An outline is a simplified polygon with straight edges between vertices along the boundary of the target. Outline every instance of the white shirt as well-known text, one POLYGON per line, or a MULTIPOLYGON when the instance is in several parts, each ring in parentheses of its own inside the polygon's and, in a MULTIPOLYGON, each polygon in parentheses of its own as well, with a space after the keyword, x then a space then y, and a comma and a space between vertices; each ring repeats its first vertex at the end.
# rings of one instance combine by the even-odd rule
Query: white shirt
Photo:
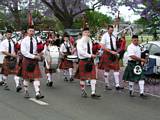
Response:
POLYGON ((62 55, 64 53, 67 52, 66 46, 67 46, 72 49, 72 47, 71 44, 69 42, 65 42, 61 44, 61 46, 60 46, 60 52, 62 55), (67 45, 65 46, 65 45, 67 45))
MULTIPOLYGON (((0 44, 0 51, 3 52, 9 52, 9 41, 10 40, 7 39, 3 40, 0 44)), ((11 54, 15 53, 14 44, 12 40, 10 41, 11 43, 11 54)))
POLYGON ((141 51, 140 47, 135 45, 132 43, 128 46, 127 50, 128 60, 133 60, 130 56, 134 55, 138 57, 141 57, 141 51))
POLYGON ((33 54, 30 53, 30 38, 31 37, 27 36, 22 40, 21 45, 21 52, 25 57, 33 59, 35 56, 36 53, 37 55, 37 42, 32 36, 33 48, 33 54))
MULTIPOLYGON (((104 33, 103 35, 100 43, 104 45, 106 45, 104 46, 108 49, 111 49, 110 40, 110 34, 109 36, 108 32, 104 33)), ((116 35, 112 34, 112 36, 111 36, 114 49, 116 50, 117 49, 116 42, 116 35)))
POLYGON ((77 41, 77 48, 78 58, 80 59, 91 58, 92 52, 92 42, 90 38, 86 36, 83 36, 82 38, 77 41), (88 41, 90 45, 90 50, 91 54, 90 55, 87 51, 88 49, 87 45, 88 41))

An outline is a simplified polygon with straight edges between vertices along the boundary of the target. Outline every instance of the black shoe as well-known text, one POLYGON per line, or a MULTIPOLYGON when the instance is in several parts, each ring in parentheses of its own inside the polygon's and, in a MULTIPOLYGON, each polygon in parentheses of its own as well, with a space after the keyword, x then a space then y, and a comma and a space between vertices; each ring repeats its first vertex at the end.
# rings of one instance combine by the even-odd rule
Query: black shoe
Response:
POLYGON ((4 90, 8 90, 9 92, 10 89, 7 84, 6 86, 5 84, 4 89, 4 90))
POLYGON ((4 81, 0 81, 0 86, 2 86, 6 83, 4 81))
POLYGON ((111 90, 113 89, 108 86, 105 86, 105 90, 111 90))
POLYGON ((136 96, 132 93, 134 92, 130 90, 129 93, 130 97, 134 97, 136 96))
POLYGON ((22 91, 22 87, 21 86, 17 86, 16 88, 16 92, 20 92, 21 89, 22 91))
POLYGON ((72 78, 70 78, 70 82, 73 82, 75 80, 72 78))
POLYGON ((34 80, 35 79, 33 79, 28 80, 30 81, 31 84, 34 80))
POLYGON ((91 94, 91 98, 96 99, 101 97, 101 95, 95 94, 91 94))
POLYGON ((88 96, 85 90, 82 90, 81 97, 85 98, 89 97, 88 96))
POLYGON ((25 91, 24 99, 25 98, 27 99, 30 98, 28 91, 25 91))
POLYGON ((64 81, 68 82, 67 76, 66 78, 65 76, 64 81))
POLYGON ((123 87, 118 87, 120 86, 116 87, 116 90, 121 90, 125 88, 123 87))
POLYGON ((140 93, 140 97, 144 99, 148 97, 147 95, 141 94, 140 93))
POLYGON ((53 85, 53 81, 48 81, 46 85, 49 87, 52 87, 53 85))
POLYGON ((37 100, 45 98, 44 97, 44 96, 40 94, 38 94, 38 96, 37 94, 35 98, 37 99, 37 100))

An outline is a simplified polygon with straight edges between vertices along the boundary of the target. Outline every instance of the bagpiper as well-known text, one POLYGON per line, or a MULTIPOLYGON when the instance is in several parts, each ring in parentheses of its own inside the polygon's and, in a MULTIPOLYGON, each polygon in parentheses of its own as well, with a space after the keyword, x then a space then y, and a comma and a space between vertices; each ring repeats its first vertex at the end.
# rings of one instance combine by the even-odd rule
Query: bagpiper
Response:
POLYGON ((2 80, 0 84, 2 85, 2 84, 4 85, 6 90, 10 90, 7 84, 8 75, 13 74, 15 75, 14 79, 16 84, 16 91, 18 92, 22 89, 20 83, 19 79, 17 79, 17 76, 16 76, 18 68, 17 67, 17 56, 15 50, 15 44, 13 40, 12 39, 12 32, 11 30, 7 30, 6 33, 6 39, 2 41, 0 47, 0 51, 3 52, 1 53, 5 55, 2 67, 2 71, 1 71, 3 75, 2 78, 2 80))
POLYGON ((101 57, 99 65, 99 69, 105 70, 104 74, 105 84, 105 90, 112 90, 110 86, 109 79, 109 72, 110 70, 114 70, 113 75, 114 73, 115 83, 116 90, 124 89, 122 88, 124 87, 120 87, 120 83, 119 83, 120 81, 119 74, 120 76, 119 71, 120 67, 119 64, 118 55, 116 43, 116 34, 112 33, 114 32, 114 27, 111 25, 108 26, 108 31, 104 34, 103 35, 100 44, 101 42, 101 46, 103 50, 103 55, 101 57))
POLYGON ((85 82, 86 80, 90 80, 91 82, 91 97, 93 98, 97 98, 101 97, 100 95, 96 94, 96 71, 94 62, 94 58, 97 56, 92 53, 92 42, 89 36, 90 35, 89 28, 84 28, 82 32, 82 38, 77 41, 77 49, 79 61, 79 65, 75 75, 75 78, 80 79, 81 96, 84 97, 88 97, 87 93, 85 89, 85 82))
POLYGON ((42 57, 37 52, 37 42, 33 36, 34 36, 35 30, 34 32, 34 27, 32 26, 30 26, 27 31, 27 36, 22 40, 21 45, 21 52, 23 56, 22 65, 22 78, 24 79, 23 83, 25 92, 25 96, 23 97, 28 98, 29 98, 28 88, 29 84, 29 80, 33 80, 33 83, 35 91, 35 98, 37 99, 41 99, 45 97, 42 94, 41 96, 40 88, 40 84, 41 72, 39 66, 38 61, 42 59, 42 57))
POLYGON ((141 58, 141 51, 138 41, 139 41, 138 39, 138 35, 133 35, 132 38, 132 42, 128 47, 127 49, 128 53, 127 52, 128 58, 128 63, 123 76, 123 80, 128 81, 129 81, 129 93, 131 97, 134 97, 134 83, 137 82, 138 82, 140 90, 140 96, 144 98, 145 97, 147 96, 145 95, 144 94, 144 90, 145 78, 144 74, 143 67, 142 68, 143 64, 147 61, 143 58, 141 58))

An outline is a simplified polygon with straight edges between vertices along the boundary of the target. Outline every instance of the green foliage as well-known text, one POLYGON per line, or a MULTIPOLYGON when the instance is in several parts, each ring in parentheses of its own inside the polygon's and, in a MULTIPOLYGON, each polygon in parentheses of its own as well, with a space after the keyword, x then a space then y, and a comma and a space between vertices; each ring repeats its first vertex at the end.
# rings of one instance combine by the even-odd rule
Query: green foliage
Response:
POLYGON ((7 18, 6 17, 3 13, 0 12, 0 29, 5 29, 6 21, 7 18))
POLYGON ((88 11, 90 12, 86 12, 86 15, 88 19, 88 23, 90 27, 93 31, 96 31, 97 29, 105 27, 107 25, 112 23, 112 19, 113 18, 109 17, 108 16, 96 11, 88 11))
MULTIPOLYGON (((111 17, 108 17, 108 16, 96 11, 87 11, 86 13, 86 17, 90 28, 93 33, 95 33, 98 29, 106 27, 107 25, 112 23, 113 21, 111 17)), ((82 18, 78 18, 80 19, 76 19, 74 22, 73 27, 76 28, 82 28, 83 25, 81 24, 83 23, 82 18)))

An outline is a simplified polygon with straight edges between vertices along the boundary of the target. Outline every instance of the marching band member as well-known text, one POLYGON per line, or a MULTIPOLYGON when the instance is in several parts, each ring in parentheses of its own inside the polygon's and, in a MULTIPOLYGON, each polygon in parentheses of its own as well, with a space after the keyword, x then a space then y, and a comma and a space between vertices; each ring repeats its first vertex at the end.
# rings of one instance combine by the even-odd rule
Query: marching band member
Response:
MULTIPOLYGON (((22 33, 22 38, 18 41, 15 43, 15 50, 17 57, 17 61, 16 72, 16 76, 13 78, 16 79, 17 81, 21 81, 20 80, 22 77, 22 63, 23 57, 20 50, 21 42, 27 35, 27 31, 25 29, 22 33)), ((18 88, 17 91, 18 93, 18 88)))
POLYGON ((107 90, 111 90, 109 82, 109 72, 110 70, 114 70, 114 71, 113 75, 114 73, 115 82, 116 86, 115 84, 116 90, 124 89, 122 88, 124 87, 120 87, 119 80, 120 82, 119 73, 119 69, 120 69, 119 65, 117 48, 116 43, 116 37, 113 33, 114 29, 112 25, 109 25, 108 28, 108 32, 107 32, 103 35, 100 44, 101 42, 101 46, 104 51, 99 64, 99 69, 104 69, 105 71, 104 73, 105 85, 106 83, 105 88, 107 90))
POLYGON ((82 37, 81 39, 77 41, 77 49, 79 61, 79 65, 77 71, 75 75, 75 78, 80 79, 80 82, 81 92, 82 90, 81 95, 83 97, 87 97, 87 93, 85 89, 85 81, 87 80, 91 80, 91 97, 93 98, 97 98, 102 97, 94 92, 96 92, 96 73, 95 66, 93 60, 96 56, 97 55, 92 54, 92 42, 89 36, 90 35, 89 28, 84 28, 82 33, 82 37))
POLYGON ((123 31, 121 38, 120 37, 118 41, 119 45, 118 43, 118 48, 117 52, 119 53, 119 59, 122 59, 126 50, 126 40, 125 36, 127 31, 123 31))
POLYGON ((71 55, 72 53, 73 46, 71 44, 69 40, 69 35, 66 33, 63 35, 64 43, 61 44, 60 48, 60 52, 63 57, 60 64, 59 69, 62 69, 64 74, 64 81, 68 81, 67 75, 68 77, 68 72, 69 74, 70 79, 69 80, 71 81, 75 80, 73 78, 73 62, 68 60, 67 59, 67 55, 71 55))
POLYGON ((129 45, 127 49, 128 53, 128 63, 123 76, 123 80, 129 81, 129 93, 131 97, 134 97, 134 83, 137 82, 139 83, 140 92, 140 96, 144 98, 145 97, 147 96, 145 95, 144 94, 144 75, 142 67, 142 65, 147 61, 143 58, 141 58, 141 50, 138 44, 139 44, 138 41, 139 43, 138 37, 137 35, 133 35, 132 38, 132 43, 129 45), (138 64, 139 68, 140 66, 139 71, 135 71, 136 68, 135 68, 138 64))
MULTIPOLYGON (((45 59, 44 63, 45 61, 44 65, 45 69, 45 72, 47 76, 47 84, 46 85, 50 87, 54 86, 53 85, 52 74, 56 72, 56 71, 50 68, 50 64, 52 64, 49 62, 52 62, 47 60, 49 59, 45 59)), ((51 35, 50 33, 48 37, 50 38, 48 38, 44 47, 43 54, 44 54, 44 58, 50 57, 48 53, 49 51, 49 47, 52 46, 53 46, 53 42, 54 42, 52 37, 52 33, 51 35)))
MULTIPOLYGON (((8 86, 6 81, 8 77, 8 75, 13 74, 15 75, 17 70, 16 71, 17 65, 16 67, 17 63, 17 57, 15 51, 15 44, 11 38, 12 34, 12 31, 11 30, 7 30, 6 35, 6 39, 1 42, 1 47, 0 49, 3 55, 4 54, 5 56, 4 61, 2 67, 2 75, 3 73, 1 84, 4 83, 6 91, 7 90, 9 90, 8 86)), ((18 92, 23 88, 21 88, 19 79, 17 79, 16 75, 14 78, 16 85, 16 91, 18 92)))
POLYGON ((21 52, 24 57, 23 56, 22 65, 22 76, 24 80, 23 85, 24 85, 25 95, 24 97, 27 98, 29 98, 28 88, 29 84, 29 80, 34 80, 33 83, 35 91, 35 98, 37 99, 41 99, 45 97, 41 95, 40 90, 40 84, 41 72, 39 66, 38 61, 41 60, 41 56, 38 54, 37 53, 37 43, 35 39, 33 38, 34 32, 34 28, 31 26, 30 26, 27 31, 28 35, 22 40, 21 45, 21 52))

